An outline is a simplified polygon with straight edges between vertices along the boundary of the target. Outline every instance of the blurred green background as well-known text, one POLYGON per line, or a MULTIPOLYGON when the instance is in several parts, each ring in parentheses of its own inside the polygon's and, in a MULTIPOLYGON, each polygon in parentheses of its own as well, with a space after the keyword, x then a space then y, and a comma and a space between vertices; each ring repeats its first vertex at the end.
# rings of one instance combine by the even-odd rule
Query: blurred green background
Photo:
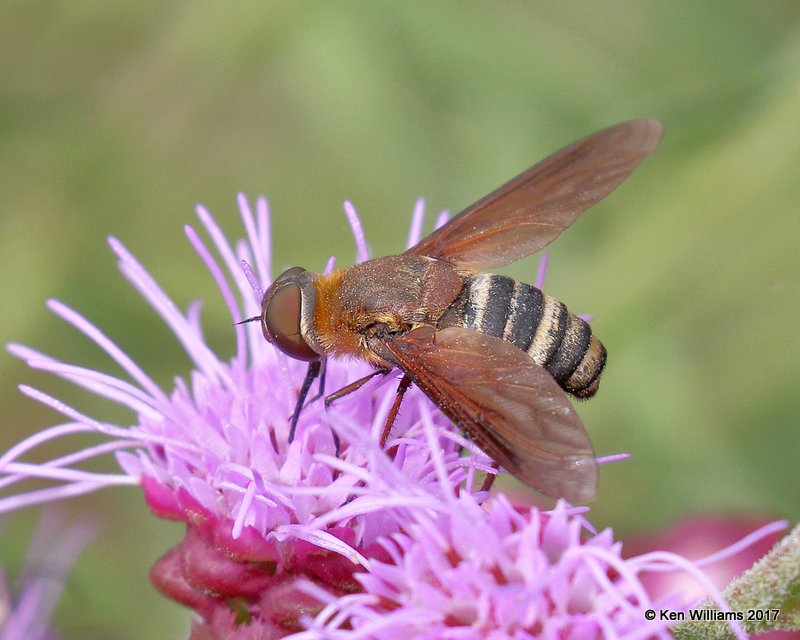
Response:
MULTIPOLYGON (((296 264, 319 270, 331 253, 348 265, 355 250, 340 204, 345 197, 356 203, 375 255, 400 251, 414 201, 425 195, 432 210, 459 210, 545 155, 594 130, 635 117, 660 117, 667 130, 661 147, 618 192, 579 221, 550 248, 551 268, 545 288, 576 312, 589 312, 611 355, 599 396, 579 408, 599 453, 631 452, 632 460, 603 468, 592 521, 625 534, 662 526, 692 512, 800 517, 798 410, 800 182, 800 3, 659 1, 570 2, 109 3, 4 2, 0 34, 0 340, 22 342, 73 362, 117 373, 101 352, 46 310, 43 301, 54 296, 87 314, 165 386, 190 368, 174 339, 116 271, 104 237, 113 233, 130 248, 181 306, 203 297, 206 333, 219 351, 230 354, 232 330, 220 299, 182 234, 197 201, 207 205, 233 237, 239 234, 236 192, 269 196, 274 217, 275 267, 296 264)), ((147 582, 150 563, 180 539, 182 527, 150 517, 137 490, 116 489, 68 503, 72 513, 93 513, 104 529, 71 576, 57 618, 66 638, 180 638, 187 628, 188 612, 158 596, 147 582)), ((96 417, 131 421, 124 412, 20 363, 4 352, 0 357, 1 450, 60 417, 16 392, 19 381, 43 388, 96 417)), ((3 538, 1 557, 13 573, 36 515, 32 509, 9 519, 3 538)), ((506 271, 531 281, 537 264, 533 257, 506 271)), ((88 441, 73 440, 61 444, 70 451, 88 441)))

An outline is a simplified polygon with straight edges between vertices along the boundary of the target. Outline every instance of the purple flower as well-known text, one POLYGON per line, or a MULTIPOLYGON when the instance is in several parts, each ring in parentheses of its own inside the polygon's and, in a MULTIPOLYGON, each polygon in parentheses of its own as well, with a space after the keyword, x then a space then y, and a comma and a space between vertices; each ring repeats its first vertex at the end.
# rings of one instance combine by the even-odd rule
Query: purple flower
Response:
MULTIPOLYGON (((596 535, 578 511, 560 502, 552 512, 514 507, 501 493, 486 505, 487 492, 477 491, 476 473, 491 470, 490 460, 451 428, 438 410, 416 388, 409 391, 385 451, 377 442, 392 401, 397 375, 374 380, 326 410, 319 400, 302 410, 295 439, 288 443, 289 420, 306 365, 286 357, 264 341, 257 327, 234 324, 258 312, 261 292, 271 279, 269 224, 266 200, 257 200, 255 216, 244 196, 238 201, 248 239, 231 246, 205 208, 197 212, 218 257, 190 226, 185 233, 215 281, 229 311, 237 341, 232 359, 217 357, 204 340, 197 301, 182 313, 126 248, 117 239, 109 239, 123 273, 173 331, 195 366, 188 379, 176 378, 173 390, 163 391, 134 361, 88 320, 59 301, 47 306, 102 348, 127 373, 127 380, 63 362, 23 346, 11 344, 10 351, 36 368, 47 370, 133 411, 131 425, 100 422, 42 392, 23 385, 20 390, 68 417, 66 422, 29 437, 0 457, 0 490, 32 477, 53 482, 52 486, 0 498, 0 513, 116 485, 140 485, 154 514, 186 523, 185 538, 153 565, 151 579, 162 592, 196 611, 192 639, 270 640, 298 632, 297 638, 593 638, 667 637, 668 622, 643 616, 646 608, 685 608, 691 604, 676 595, 652 602, 638 578, 645 571, 685 571, 724 607, 718 593, 695 565, 665 551, 624 560, 609 530, 596 535), (81 432, 97 432, 107 440, 74 453, 35 464, 23 462, 23 456, 45 441, 81 432), (80 468, 81 462, 114 453, 123 472, 100 475, 80 468)), ((327 363, 329 393, 366 374, 367 365, 341 361, 327 363)), ((355 210, 347 202, 344 208, 355 234, 359 262, 370 256, 355 210)), ((424 209, 421 200, 415 210, 408 245, 418 242, 424 209)))
MULTIPOLYGON (((109 239, 121 271, 173 331, 195 366, 188 379, 176 378, 173 390, 164 392, 134 361, 88 320, 59 301, 49 301, 50 309, 100 346, 128 374, 128 380, 62 362, 24 346, 10 345, 9 350, 35 368, 47 370, 134 411, 132 426, 97 421, 38 390, 22 385, 21 391, 64 414, 69 421, 28 438, 0 457, 0 487, 8 487, 30 476, 54 481, 55 485, 0 499, 0 512, 117 485, 140 484, 152 511, 162 517, 187 522, 186 539, 155 564, 151 576, 164 593, 198 610, 208 620, 236 617, 229 599, 241 597, 245 611, 258 611, 283 630, 295 628, 299 612, 286 606, 296 578, 312 578, 339 594, 360 588, 353 576, 372 554, 384 555, 376 541, 399 530, 402 509, 419 501, 413 494, 399 503, 376 498, 363 488, 363 474, 375 455, 387 456, 364 445, 377 437, 394 397, 392 375, 338 401, 327 413, 319 401, 302 410, 295 441, 288 443, 289 420, 306 365, 287 358, 264 341, 257 326, 235 325, 236 347, 232 360, 220 359, 204 341, 197 301, 183 314, 119 240, 109 239), (105 435, 109 441, 36 465, 20 461, 22 455, 47 440, 89 430, 105 435), (110 453, 115 454, 124 473, 98 474, 80 469, 81 462, 110 453), (343 425, 358 426, 347 430, 337 457, 333 431, 343 432, 343 425)), ((204 207, 197 212, 219 258, 190 226, 185 232, 218 286, 234 324, 259 311, 261 287, 270 283, 270 244, 267 202, 260 198, 254 215, 245 197, 238 199, 248 240, 232 246, 204 207)), ((423 411, 438 427, 437 444, 447 468, 447 491, 457 484, 471 491, 476 470, 489 468, 490 460, 446 427, 447 423, 418 390, 409 391, 388 444, 393 456, 386 472, 412 481, 427 496, 441 494, 440 477, 434 473, 428 444, 421 436, 423 411)), ((326 369, 329 393, 369 372, 366 364, 332 361, 326 369)), ((344 207, 355 232, 359 261, 369 256, 354 208, 348 202, 344 207)), ((421 201, 415 211, 410 240, 419 235, 424 210, 421 201)))
MULTIPOLYGON (((565 640, 670 638, 674 620, 661 618, 660 611, 684 612, 699 602, 678 591, 652 600, 640 579, 647 574, 675 573, 700 586, 700 592, 709 594, 722 610, 730 610, 708 577, 693 563, 674 553, 656 552, 626 559, 621 556, 622 544, 614 539, 610 529, 597 534, 577 510, 560 501, 552 511, 515 507, 501 494, 481 506, 468 494, 461 494, 429 511, 418 510, 404 529, 383 543, 391 560, 372 560, 366 573, 356 575, 364 591, 334 599, 312 583, 305 586, 306 592, 328 603, 296 640, 409 640, 500 640, 546 638, 565 640), (658 612, 650 620, 647 611, 658 612)), ((786 526, 782 522, 770 525, 751 535, 750 544, 786 526)), ((747 637, 739 625, 731 623, 731 629, 739 639, 747 637)))
POLYGON ((79 520, 65 527, 62 515, 58 511, 50 509, 44 513, 29 546, 25 564, 16 581, 16 597, 12 597, 12 590, 0 568, 0 640, 50 640, 58 637, 49 627, 51 615, 59 598, 68 573, 73 563, 94 534, 94 526, 84 520, 79 520), (53 531, 59 531, 58 535, 53 535, 53 531))

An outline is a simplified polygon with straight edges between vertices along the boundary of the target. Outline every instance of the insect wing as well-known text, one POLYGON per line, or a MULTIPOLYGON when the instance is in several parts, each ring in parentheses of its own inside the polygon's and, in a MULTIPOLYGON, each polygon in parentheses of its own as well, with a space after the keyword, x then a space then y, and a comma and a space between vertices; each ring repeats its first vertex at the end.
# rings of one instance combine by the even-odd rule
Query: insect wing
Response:
POLYGON ((647 155, 653 153, 662 134, 662 124, 655 120, 635 120, 625 122, 593 134, 557 152, 510 181, 468 208, 406 252, 444 259, 463 267, 480 268, 497 267, 511 263, 544 247, 575 221, 580 214, 613 191, 638 165, 647 155))
POLYGON ((436 332, 432 327, 422 327, 384 344, 397 364, 456 425, 465 430, 482 449, 503 467, 525 483, 554 498, 562 497, 572 502, 586 501, 594 497, 597 483, 596 465, 589 437, 567 397, 547 371, 533 362, 528 355, 503 340, 467 329, 454 327, 436 332))

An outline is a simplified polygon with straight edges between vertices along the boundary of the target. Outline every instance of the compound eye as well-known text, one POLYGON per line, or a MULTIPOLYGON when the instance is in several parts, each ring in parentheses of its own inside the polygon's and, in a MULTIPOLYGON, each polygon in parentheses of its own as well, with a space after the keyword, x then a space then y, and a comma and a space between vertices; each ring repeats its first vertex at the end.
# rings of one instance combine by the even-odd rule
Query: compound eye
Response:
POLYGON ((271 296, 263 314, 263 319, 270 341, 282 351, 291 357, 300 360, 309 361, 317 359, 319 355, 310 348, 303 338, 300 330, 302 297, 300 286, 296 284, 287 284, 277 288, 271 296))

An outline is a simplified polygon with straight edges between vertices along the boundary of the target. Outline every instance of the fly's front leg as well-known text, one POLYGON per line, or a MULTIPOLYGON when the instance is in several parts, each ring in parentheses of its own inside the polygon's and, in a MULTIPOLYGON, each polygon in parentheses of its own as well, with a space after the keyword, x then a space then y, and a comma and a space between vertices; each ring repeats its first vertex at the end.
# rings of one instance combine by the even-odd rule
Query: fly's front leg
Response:
POLYGON ((322 362, 320 359, 309 363, 305 378, 302 384, 294 411, 291 417, 289 434, 288 439, 290 444, 293 440, 295 435, 296 429, 300 414, 304 406, 306 397, 314 381, 320 373, 322 362))
POLYGON ((307 407, 324 395, 324 391, 326 382, 327 364, 327 358, 321 358, 321 369, 319 377, 319 382, 318 389, 317 393, 306 402, 303 408, 307 407))

